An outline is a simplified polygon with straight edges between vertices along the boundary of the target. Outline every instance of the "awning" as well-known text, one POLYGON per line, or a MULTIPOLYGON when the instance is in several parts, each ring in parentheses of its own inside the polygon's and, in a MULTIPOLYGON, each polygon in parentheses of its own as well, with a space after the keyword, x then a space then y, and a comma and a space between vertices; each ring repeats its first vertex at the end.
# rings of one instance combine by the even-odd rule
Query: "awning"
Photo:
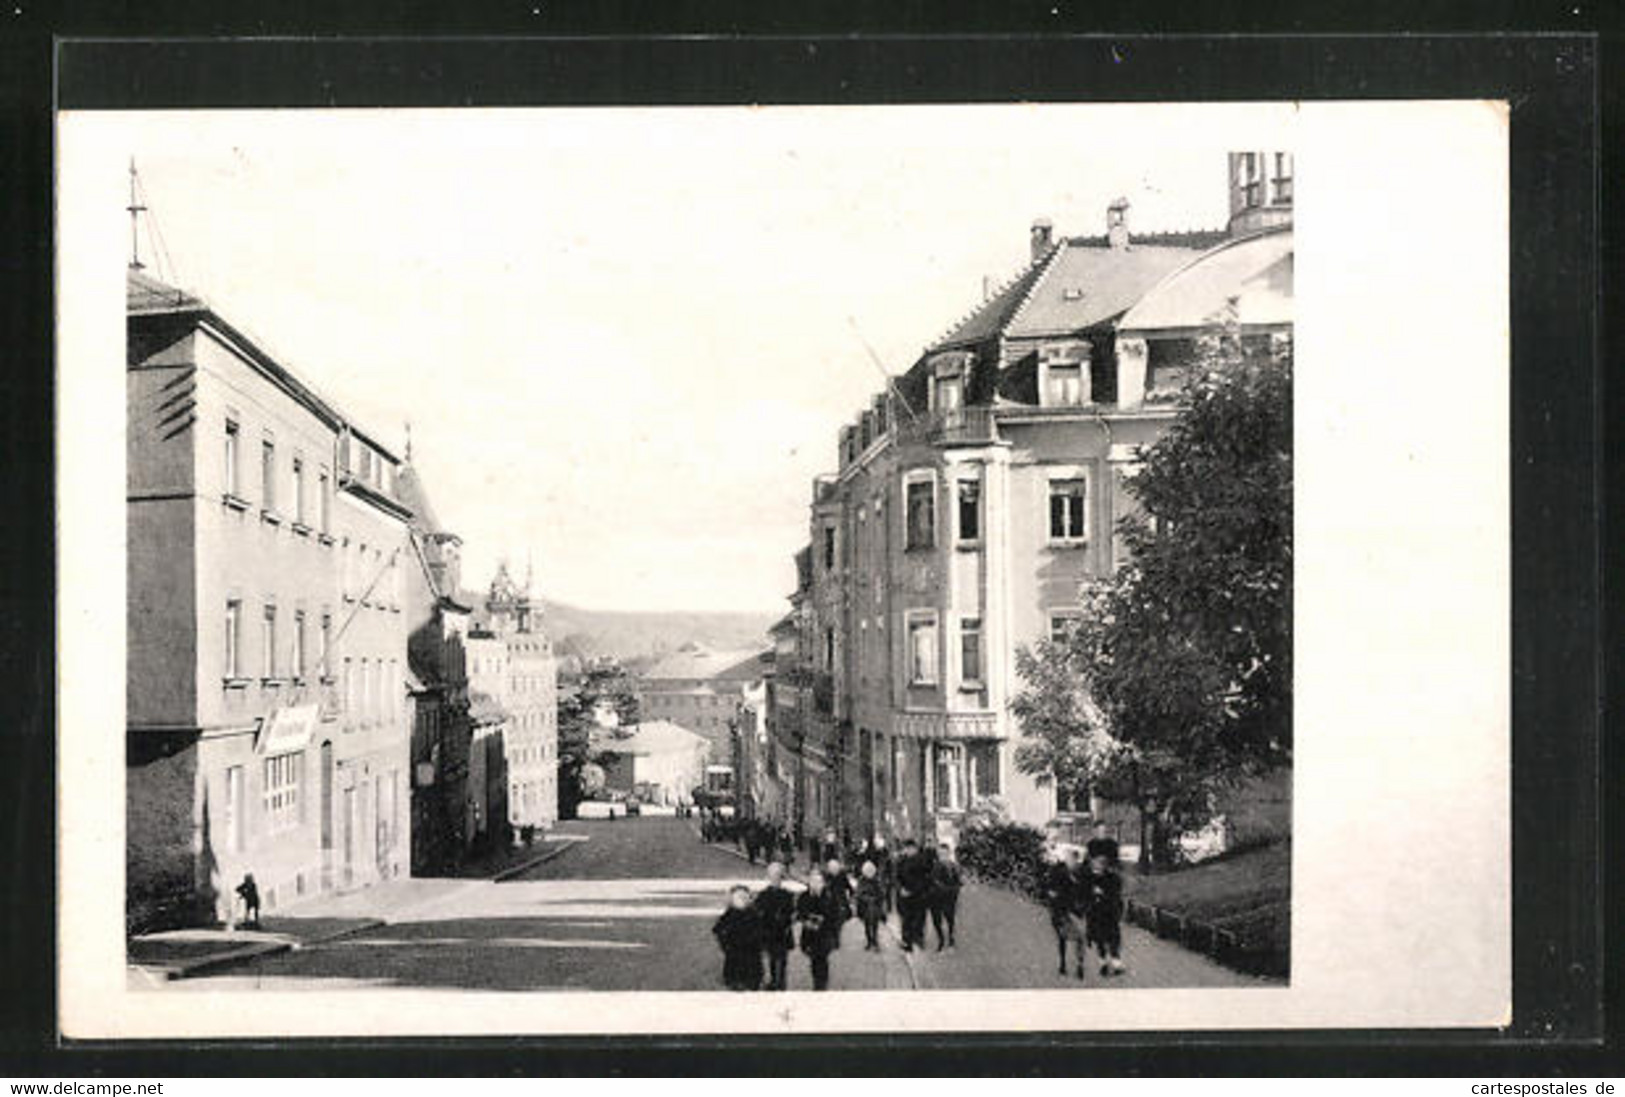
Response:
POLYGON ((316 703, 281 708, 274 711, 262 720, 256 742, 256 751, 262 755, 271 756, 292 753, 305 749, 309 743, 319 716, 319 707, 316 703))

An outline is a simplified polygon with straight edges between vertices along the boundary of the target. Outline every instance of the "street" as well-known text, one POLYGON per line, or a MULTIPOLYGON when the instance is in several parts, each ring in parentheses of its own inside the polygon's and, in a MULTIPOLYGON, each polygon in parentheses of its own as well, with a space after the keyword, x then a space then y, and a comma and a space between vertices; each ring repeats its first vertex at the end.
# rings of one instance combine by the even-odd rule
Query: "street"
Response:
MULTIPOLYGON (((561 824, 556 833, 580 837, 558 856, 509 880, 414 880, 400 908, 373 912, 387 923, 341 938, 250 961, 218 972, 160 984, 169 991, 394 987, 512 991, 655 990, 720 990, 721 955, 709 932, 732 882, 757 885, 763 871, 729 850, 702 843, 689 819, 649 818, 561 824)), ((868 990, 1266 985, 1128 926, 1123 933, 1129 974, 1105 981, 1092 970, 1086 981, 1057 977, 1048 919, 1038 907, 1007 892, 972 884, 962 896, 958 949, 906 955, 898 948, 895 917, 879 954, 864 952, 858 920, 847 923, 841 949, 832 956, 832 988, 868 990)), ((811 990, 807 960, 791 955, 790 990, 811 990)))

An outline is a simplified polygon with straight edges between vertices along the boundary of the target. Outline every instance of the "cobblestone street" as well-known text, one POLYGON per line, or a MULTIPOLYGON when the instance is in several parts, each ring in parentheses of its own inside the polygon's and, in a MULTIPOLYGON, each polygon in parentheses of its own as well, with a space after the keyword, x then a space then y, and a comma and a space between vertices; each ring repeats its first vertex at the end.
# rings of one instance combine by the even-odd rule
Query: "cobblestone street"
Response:
MULTIPOLYGON (((344 937, 246 961, 213 974, 155 984, 176 991, 366 987, 531 991, 720 989, 721 956, 709 932, 731 883, 758 884, 762 870, 727 848, 704 844, 688 820, 651 818, 563 824, 556 833, 578 838, 565 852, 505 882, 453 879, 413 881, 394 910, 372 910, 384 923, 344 937)), ((863 951, 861 924, 848 922, 841 949, 832 956, 832 988, 870 990, 1252 985, 1256 982, 1130 927, 1124 931, 1129 974, 1107 981, 1092 972, 1084 983, 1056 976, 1052 936, 1043 910, 1013 894, 970 884, 961 902, 959 945, 954 951, 901 953, 894 918, 878 954, 863 951)), ((790 962, 790 990, 810 990, 809 964, 798 952, 790 962)), ((368 894, 344 897, 348 910, 367 911, 368 894)))

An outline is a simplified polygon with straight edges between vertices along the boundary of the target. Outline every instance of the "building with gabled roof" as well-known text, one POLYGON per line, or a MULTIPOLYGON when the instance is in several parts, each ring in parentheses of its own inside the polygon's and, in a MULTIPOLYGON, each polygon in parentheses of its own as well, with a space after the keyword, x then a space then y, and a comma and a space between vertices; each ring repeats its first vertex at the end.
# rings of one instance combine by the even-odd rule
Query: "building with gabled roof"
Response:
POLYGON ((252 872, 267 912, 319 893, 366 886, 408 872, 409 661, 402 581, 411 566, 410 507, 398 493, 399 458, 292 370, 198 297, 133 268, 127 272, 127 552, 126 904, 129 927, 231 920, 237 883, 252 872))
POLYGON ((779 630, 799 660, 774 668, 770 723, 795 732, 772 739, 781 771, 793 775, 794 818, 838 826, 851 837, 876 831, 929 843, 950 836, 973 802, 996 797, 1019 820, 1037 824, 1091 807, 1086 789, 1061 789, 1018 770, 1013 759, 1020 730, 1011 719, 1017 648, 1062 634, 1081 612, 1083 588, 1121 566, 1126 552, 1114 531, 1136 504, 1129 486, 1141 447, 1156 441, 1179 413, 1176 396, 1201 332, 1240 316, 1244 339, 1290 337, 1292 299, 1291 156, 1240 152, 1227 160, 1232 217, 1224 230, 1132 232, 1126 200, 1109 204, 1103 235, 1055 237, 1047 220, 1032 225, 1028 265, 957 320, 838 433, 838 470, 814 481, 810 508, 811 576, 791 601, 807 635, 799 644, 779 630))

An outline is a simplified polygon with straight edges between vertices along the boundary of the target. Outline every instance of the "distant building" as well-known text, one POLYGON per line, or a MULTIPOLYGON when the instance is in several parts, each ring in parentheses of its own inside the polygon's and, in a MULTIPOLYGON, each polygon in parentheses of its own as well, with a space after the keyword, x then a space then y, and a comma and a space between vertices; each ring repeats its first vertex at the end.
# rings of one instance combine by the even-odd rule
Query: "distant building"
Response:
POLYGON ((407 782, 410 715, 404 700, 408 674, 403 579, 410 563, 409 510, 396 495, 397 457, 201 300, 132 269, 127 276, 127 918, 131 928, 227 918, 240 877, 253 873, 267 912, 319 892, 357 887, 404 873, 409 868, 407 782))
POLYGON ((1088 789, 1062 789, 1018 770, 1014 755, 1021 731, 1009 713, 1018 647, 1063 634, 1081 612, 1081 589, 1120 566, 1126 556, 1115 523, 1136 505, 1126 486, 1137 467, 1139 448, 1158 439, 1178 413, 1177 393, 1202 333, 1233 313, 1246 340, 1269 340, 1291 334, 1291 157, 1248 152, 1229 158, 1232 217, 1227 232, 1130 233, 1126 200, 1110 204, 1103 236, 1054 238, 1048 221, 1032 225, 1030 265, 955 324, 838 436, 838 471, 814 483, 808 548, 797 556, 799 582, 791 614, 774 632, 781 653, 769 691, 774 760, 805 831, 823 825, 932 840, 950 835, 977 799, 997 796, 1019 820, 1043 824, 1059 813, 1089 811, 1088 789))
POLYGON ((672 805, 689 801, 693 790, 705 784, 710 745, 704 737, 668 721, 649 720, 636 725, 629 734, 605 732, 595 738, 595 749, 609 752, 603 764, 606 789, 637 796, 651 804, 672 805))
POLYGON ((493 636, 505 646, 507 671, 502 681, 493 683, 493 698, 508 715, 504 734, 507 786, 507 819, 513 827, 550 825, 558 819, 558 667, 551 642, 543 626, 542 604, 531 595, 528 575, 523 586, 517 585, 502 564, 483 599, 476 599, 475 624, 481 635, 493 636))
POLYGON ((732 737, 737 726, 739 705, 743 702, 747 689, 762 680, 770 662, 764 650, 713 651, 698 643, 689 643, 646 668, 636 682, 640 708, 645 717, 674 722, 705 737, 710 742, 713 760, 726 764, 733 756, 732 737))
POLYGON ((469 713, 472 728, 465 814, 465 825, 471 845, 484 849, 498 848, 507 844, 512 836, 509 759, 513 720, 501 700, 511 690, 511 659, 507 642, 482 626, 473 626, 468 633, 469 713))
POLYGON ((407 459, 396 480, 399 493, 412 509, 411 540, 415 559, 408 570, 406 590, 413 713, 411 745, 411 859, 413 875, 431 875, 452 870, 464 859, 477 834, 469 827, 470 773, 473 727, 470 714, 467 648, 471 608, 456 598, 461 572, 461 538, 442 526, 408 448, 407 459))

